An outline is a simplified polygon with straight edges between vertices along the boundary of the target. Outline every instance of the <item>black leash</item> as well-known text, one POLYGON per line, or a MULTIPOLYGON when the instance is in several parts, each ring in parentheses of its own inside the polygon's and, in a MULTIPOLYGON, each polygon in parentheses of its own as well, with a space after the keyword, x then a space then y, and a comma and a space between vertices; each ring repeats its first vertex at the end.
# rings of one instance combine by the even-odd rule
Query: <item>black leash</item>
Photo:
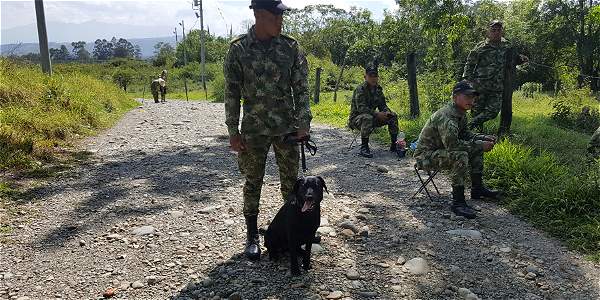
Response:
POLYGON ((306 161, 305 148, 307 149, 311 156, 315 155, 318 149, 315 142, 311 140, 309 134, 301 139, 296 139, 296 132, 288 134, 284 138, 284 142, 292 144, 300 144, 302 170, 304 174, 308 170, 306 165, 306 161))

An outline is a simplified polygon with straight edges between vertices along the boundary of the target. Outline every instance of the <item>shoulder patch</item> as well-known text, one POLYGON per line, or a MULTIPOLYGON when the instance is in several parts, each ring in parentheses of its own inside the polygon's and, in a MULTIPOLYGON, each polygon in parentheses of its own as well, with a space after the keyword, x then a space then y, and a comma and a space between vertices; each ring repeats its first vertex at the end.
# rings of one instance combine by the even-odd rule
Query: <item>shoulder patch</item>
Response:
POLYGON ((231 40, 230 39, 230 44, 236 43, 237 42, 245 38, 247 34, 242 34, 236 37, 231 40))

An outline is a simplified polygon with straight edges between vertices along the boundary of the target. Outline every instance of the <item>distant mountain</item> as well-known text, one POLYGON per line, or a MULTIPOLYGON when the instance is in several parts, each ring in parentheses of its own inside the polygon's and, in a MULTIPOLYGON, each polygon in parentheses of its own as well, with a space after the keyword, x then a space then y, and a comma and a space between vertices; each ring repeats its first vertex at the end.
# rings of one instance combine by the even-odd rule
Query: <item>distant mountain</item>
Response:
MULTIPOLYGON (((175 47, 175 37, 155 37, 151 38, 132 38, 126 39, 134 45, 139 45, 142 50, 142 58, 148 58, 154 55, 154 45, 160 42, 169 43, 175 47)), ((17 44, 14 43, 10 44, 4 44, 0 45, 0 55, 5 56, 13 54, 16 55, 22 55, 30 53, 39 53, 39 47, 38 43, 25 43, 17 44)), ((71 42, 49 42, 49 48, 60 48, 63 44, 71 51, 72 49, 71 42)), ((94 46, 94 41, 86 41, 86 48, 91 54, 94 46)), ((73 41, 79 41, 78 39, 73 41)))
MULTIPOLYGON (((113 37, 130 39, 131 38, 147 38, 165 36, 170 36, 174 28, 155 25, 150 25, 145 26, 103 23, 103 22, 90 21, 78 24, 57 22, 47 22, 48 41, 54 42, 73 41, 92 41, 100 38, 109 40, 113 37)), ((3 23, 0 44, 29 43, 34 43, 38 42, 37 28, 36 24, 31 24, 6 29, 3 23)), ((148 23, 153 24, 153 22, 148 23)))

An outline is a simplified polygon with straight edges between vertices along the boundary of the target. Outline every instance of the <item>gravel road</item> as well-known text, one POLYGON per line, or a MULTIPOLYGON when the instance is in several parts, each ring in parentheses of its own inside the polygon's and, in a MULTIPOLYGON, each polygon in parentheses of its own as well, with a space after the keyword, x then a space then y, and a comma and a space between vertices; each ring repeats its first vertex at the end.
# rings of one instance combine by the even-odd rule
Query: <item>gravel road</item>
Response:
MULTIPOLYGON (((448 211, 449 187, 443 176, 437 181, 443 195, 432 202, 422 195, 408 200, 418 185, 412 169, 413 159, 398 160, 381 145, 373 145, 375 158, 367 159, 357 156, 357 147, 348 151, 353 136, 345 130, 314 124, 312 135, 319 147, 318 155, 308 158, 309 174, 324 176, 330 191, 322 203, 322 243, 314 246, 313 269, 297 278, 290 277, 286 259, 274 264, 265 257, 258 262, 249 262, 242 257, 245 229, 242 211, 242 182, 235 157, 228 149, 223 104, 173 101, 158 105, 146 100, 140 107, 130 112, 113 128, 83 142, 81 148, 92 153, 87 161, 34 190, 32 200, 20 201, 18 209, 21 213, 7 221, 14 230, 0 235, 0 299, 103 299, 103 293, 116 299, 475 299, 600 299, 600 268, 494 203, 478 201, 473 203, 481 210, 479 219, 469 220, 454 216, 448 211)), ((282 204, 274 158, 271 152, 262 194, 260 224, 265 226, 282 204)))

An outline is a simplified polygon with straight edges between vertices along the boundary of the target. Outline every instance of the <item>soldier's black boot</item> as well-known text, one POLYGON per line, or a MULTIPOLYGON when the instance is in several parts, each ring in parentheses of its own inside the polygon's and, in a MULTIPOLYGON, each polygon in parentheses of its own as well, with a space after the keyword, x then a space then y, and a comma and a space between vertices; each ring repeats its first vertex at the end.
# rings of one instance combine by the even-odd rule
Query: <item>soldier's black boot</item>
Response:
POLYGON ((396 152, 398 151, 396 141, 397 143, 397 134, 390 134, 390 141, 391 139, 390 150, 392 152, 396 152))
POLYGON ((465 200, 464 191, 464 186, 452 186, 452 195, 453 201, 451 207, 451 211, 457 215, 462 216, 469 219, 472 219, 476 217, 476 213, 472 208, 468 206, 465 200))
POLYGON ((360 149, 359 155, 360 155, 367 158, 372 158, 373 156, 370 151, 370 149, 368 143, 369 143, 369 139, 367 138, 362 138, 362 143, 360 149))
POLYGON ((257 224, 257 216, 245 216, 246 225, 247 229, 247 237, 245 249, 244 253, 246 257, 250 260, 259 260, 261 253, 257 224))
POLYGON ((483 183, 482 178, 482 174, 471 174, 472 187, 471 190, 471 199, 481 199, 486 198, 497 199, 499 192, 495 190, 491 190, 486 187, 483 183))

